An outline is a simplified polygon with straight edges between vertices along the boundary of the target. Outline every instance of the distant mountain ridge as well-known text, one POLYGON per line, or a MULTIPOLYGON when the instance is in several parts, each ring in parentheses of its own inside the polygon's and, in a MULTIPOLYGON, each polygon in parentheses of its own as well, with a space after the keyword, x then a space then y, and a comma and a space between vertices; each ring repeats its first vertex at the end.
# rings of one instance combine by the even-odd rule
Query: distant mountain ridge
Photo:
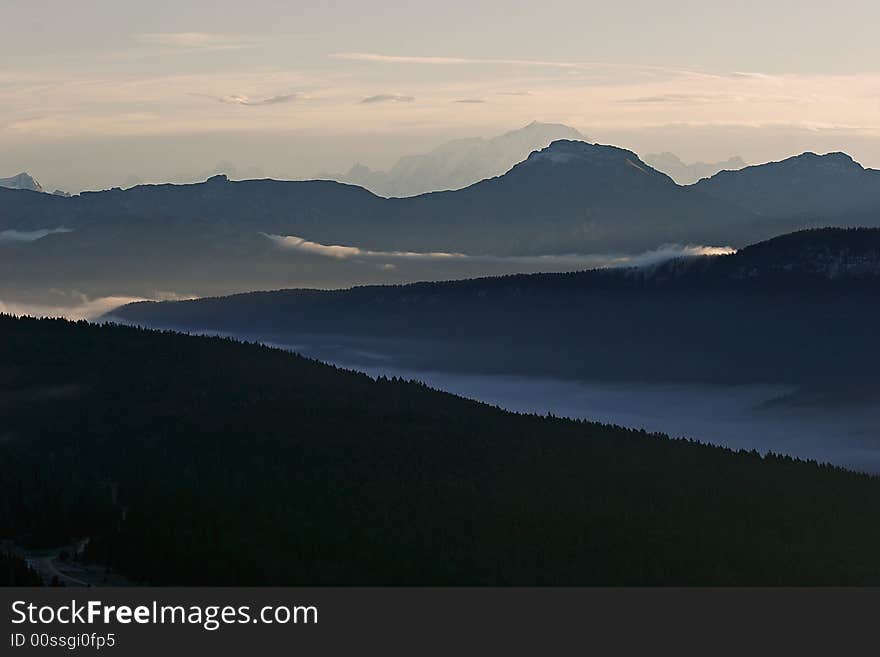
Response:
POLYGON ((381 196, 392 197, 406 197, 436 191, 460 189, 484 179, 503 174, 533 151, 540 149, 559 139, 581 140, 586 141, 587 137, 574 128, 560 124, 542 123, 535 121, 524 127, 489 139, 479 137, 448 142, 425 154, 404 156, 388 171, 375 171, 360 163, 356 164, 344 174, 321 173, 317 177, 361 186, 381 196))
POLYGON ((725 161, 711 163, 699 162, 687 164, 674 154, 670 152, 664 152, 646 155, 643 159, 651 166, 667 174, 680 185, 687 185, 695 183, 701 179, 710 177, 724 170, 738 170, 747 166, 746 162, 739 156, 732 157, 725 161))
POLYGON ((44 191, 40 183, 29 174, 24 171, 14 176, 6 178, 0 178, 0 187, 12 189, 27 190, 39 192, 44 191))
POLYGON ((76 230, 69 239, 96 229, 105 237, 107 229, 139 234, 158 231, 164 221, 177 238, 195 239, 222 232, 221 244, 238 234, 249 238, 260 234, 293 235, 324 244, 337 244, 392 251, 438 251, 497 255, 524 254, 640 252, 665 243, 728 238, 729 228, 749 221, 752 216, 735 205, 680 186, 623 148, 559 139, 546 148, 534 152, 503 175, 478 182, 462 190, 429 193, 413 197, 384 199, 358 187, 327 181, 231 181, 221 175, 195 185, 144 185, 125 190, 86 192, 69 199, 54 198, 26 199, 10 194, 0 197, 0 226, 27 231, 62 225, 76 230))
POLYGON ((543 258, 576 254, 635 255, 670 244, 740 247, 796 230, 832 226, 880 226, 880 176, 841 154, 799 156, 791 160, 720 173, 695 185, 681 186, 626 149, 572 140, 558 140, 528 156, 504 174, 460 189, 403 198, 383 198, 359 187, 328 181, 231 180, 221 175, 193 185, 149 185, 85 193, 69 198, 0 188, 0 232, 29 237, 0 243, 0 298, 19 294, 24 288, 75 289, 91 295, 118 295, 121 290, 148 296, 168 290, 188 296, 304 285, 329 288, 361 282, 405 282, 541 269, 543 258), (467 266, 467 270, 436 269, 442 260, 467 266), (307 252, 285 248, 289 241, 311 245, 307 252), (514 259, 532 259, 527 267, 516 265, 514 259))
POLYGON ((189 185, 144 185, 121 191, 87 192, 69 199, 27 198, 8 193, 0 197, 0 228, 35 230, 64 226, 74 229, 113 225, 122 230, 143 230, 158 220, 172 220, 174 233, 198 230, 292 235, 316 242, 382 250, 443 251, 493 255, 614 252, 635 253, 669 242, 742 245, 799 228, 853 224, 853 213, 875 213, 863 219, 866 226, 880 222, 880 172, 865 169, 844 154, 804 154, 784 161, 721 172, 692 186, 681 186, 626 149, 572 140, 559 140, 532 153, 505 173, 459 190, 430 193, 412 197, 384 199, 359 188, 327 181, 288 182, 268 180, 232 181, 217 175, 204 183, 189 185))
POLYGON ((693 187, 711 196, 733 202, 761 216, 831 215, 870 212, 880 215, 880 171, 865 168, 846 153, 836 152, 823 155, 808 152, 781 161, 747 167, 738 171, 723 171, 710 178, 696 183, 693 187))
POLYGON ((405 199, 393 199, 391 208, 405 217, 407 230, 417 229, 431 235, 429 243, 441 249, 462 250, 472 253, 527 254, 610 252, 639 252, 664 243, 694 240, 702 244, 727 239, 727 227, 748 222, 752 216, 736 206, 675 184, 670 178, 645 164, 635 153, 616 147, 570 140, 557 140, 547 147, 534 152, 502 176, 485 180, 462 190, 429 194, 405 199))

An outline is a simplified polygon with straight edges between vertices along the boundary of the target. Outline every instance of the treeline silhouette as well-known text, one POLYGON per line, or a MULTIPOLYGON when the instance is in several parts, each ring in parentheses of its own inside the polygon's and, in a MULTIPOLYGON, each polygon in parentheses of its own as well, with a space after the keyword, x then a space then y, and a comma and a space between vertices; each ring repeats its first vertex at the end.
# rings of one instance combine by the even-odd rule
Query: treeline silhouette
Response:
POLYGON ((401 368, 572 379, 699 384, 783 383, 812 391, 827 402, 880 400, 877 376, 880 359, 880 229, 822 229, 784 235, 726 256, 681 258, 650 267, 511 276, 393 286, 366 286, 343 290, 281 290, 175 302, 139 302, 112 311, 114 317, 144 326, 251 336, 277 344, 347 344, 347 362, 357 361, 357 351, 381 354, 401 368))
POLYGON ((86 556, 140 583, 206 585, 617 585, 628 584, 848 585, 880 583, 880 480, 824 465, 718 448, 611 426, 511 413, 397 379, 373 379, 260 345, 124 327, 0 316, 0 536, 27 547, 58 546, 88 536, 86 556))

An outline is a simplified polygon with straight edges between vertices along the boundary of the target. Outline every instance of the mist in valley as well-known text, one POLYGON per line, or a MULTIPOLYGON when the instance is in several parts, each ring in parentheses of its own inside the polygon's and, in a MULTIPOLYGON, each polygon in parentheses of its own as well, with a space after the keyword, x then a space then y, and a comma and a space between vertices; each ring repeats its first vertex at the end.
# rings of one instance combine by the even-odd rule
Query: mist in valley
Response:
MULTIPOLYGON (((366 344, 354 338, 339 337, 299 336, 265 343, 348 369, 358 370, 372 377, 398 377, 422 382, 431 387, 516 412, 580 419, 662 433, 675 438, 686 438, 730 448, 784 454, 880 475, 880 409, 876 405, 852 403, 836 405, 813 403, 800 397, 795 387, 769 384, 723 385, 591 381, 415 369, 403 366, 374 342, 366 344)), ((231 336, 254 341, 257 336, 231 336)))

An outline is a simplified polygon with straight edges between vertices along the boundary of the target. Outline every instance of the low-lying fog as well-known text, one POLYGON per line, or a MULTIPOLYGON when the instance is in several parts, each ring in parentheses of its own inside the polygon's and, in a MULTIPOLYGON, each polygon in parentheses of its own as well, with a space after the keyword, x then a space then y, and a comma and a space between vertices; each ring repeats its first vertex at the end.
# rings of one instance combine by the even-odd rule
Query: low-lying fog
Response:
MULTIPOLYGON (((44 229, 30 232, 0 231, 0 313, 79 319, 96 319, 115 308, 134 301, 184 299, 284 288, 338 289, 359 285, 387 285, 540 272, 563 272, 596 268, 648 266, 684 256, 717 255, 733 252, 732 248, 724 246, 665 244, 641 253, 554 254, 521 256, 466 255, 461 253, 377 251, 351 245, 323 244, 295 236, 263 235, 260 239, 273 246, 268 253, 256 252, 244 265, 235 258, 220 257, 191 269, 177 267, 171 264, 143 273, 137 260, 100 264, 85 256, 74 264, 55 267, 54 255, 49 260, 54 266, 39 266, 41 255, 4 251, 4 245, 21 244, 28 237, 32 243, 39 244, 42 238, 76 232, 65 229, 44 229), (26 260, 14 261, 15 253, 26 260), (136 271, 125 269, 130 263, 136 271)), ((71 252, 77 252, 77 245, 70 245, 71 252)))
POLYGON ((792 390, 784 387, 764 385, 735 386, 713 386, 607 383, 413 370, 400 367, 385 355, 348 346, 323 345, 308 341, 295 344, 278 345, 336 365, 364 372, 374 377, 384 375, 419 380, 432 387, 499 406, 509 410, 578 418, 665 433, 675 437, 685 437, 732 448, 775 452, 880 474, 880 409, 866 405, 849 405, 822 409, 800 404, 779 403, 780 398, 792 390))

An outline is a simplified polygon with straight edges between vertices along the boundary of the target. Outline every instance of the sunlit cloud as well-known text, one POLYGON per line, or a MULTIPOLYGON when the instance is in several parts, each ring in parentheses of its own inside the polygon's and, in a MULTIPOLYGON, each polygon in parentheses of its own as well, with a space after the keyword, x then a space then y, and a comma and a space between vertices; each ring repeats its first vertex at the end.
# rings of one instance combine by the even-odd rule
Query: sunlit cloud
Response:
POLYGON ((620 267, 637 267, 649 265, 680 257, 725 255, 736 253, 734 248, 727 246, 714 246, 667 244, 637 255, 615 254, 561 254, 526 256, 507 256, 471 255, 455 252, 417 252, 372 250, 346 245, 326 245, 299 237, 260 233, 283 249, 293 252, 341 260, 384 261, 383 268, 394 269, 393 261, 441 261, 445 262, 509 264, 513 266, 528 266, 538 268, 545 266, 549 268, 567 267, 573 269, 620 267))
POLYGON ((344 170, 359 160, 375 168, 388 165, 399 157, 461 137, 498 134, 535 121, 567 124, 604 141, 642 152, 670 150, 693 160, 717 161, 736 154, 756 163, 806 150, 846 150, 867 166, 880 167, 880 73, 838 74, 769 74, 736 69, 729 73, 631 65, 565 61, 542 66, 549 58, 523 60, 344 52, 330 60, 320 47, 308 57, 278 60, 287 42, 272 35, 272 47, 227 55, 174 59, 174 53, 262 42, 240 34, 184 33, 150 35, 131 54, 165 50, 172 58, 145 61, 133 66, 92 62, 86 55, 77 67, 63 59, 43 60, 29 70, 0 70, 0 140, 4 144, 2 161, 9 171, 26 168, 51 186, 74 190, 122 185, 130 175, 158 182, 174 174, 161 156, 138 148, 134 140, 191 138, 194 145, 181 153, 192 160, 181 167, 192 171, 242 152, 240 166, 260 165, 272 178, 312 177, 317 171, 344 170), (89 166, 71 168, 63 158, 48 158, 47 153, 119 138, 126 141, 115 157, 82 158, 89 166), (304 147, 294 159, 280 147, 282 134, 304 147), (791 133, 791 139, 771 142, 750 128, 791 133), (725 136, 734 125, 749 130, 741 142, 725 136), (484 61, 533 62, 531 66, 484 66, 484 61), (246 153, 236 145, 253 136, 254 147, 246 153), (686 126, 672 140, 660 135, 677 130, 666 126, 686 126))
POLYGON ((411 102, 415 102, 415 96, 396 94, 379 94, 377 95, 370 96, 360 100, 361 104, 370 104, 392 102, 390 103, 411 102))
POLYGON ((183 296, 172 293, 158 293, 153 297, 116 296, 108 296, 91 298, 84 295, 76 295, 65 303, 52 304, 42 303, 26 303, 0 300, 0 314, 22 316, 64 318, 72 320, 92 320, 100 317, 114 309, 130 303, 141 301, 157 301, 194 299, 193 295, 183 296))
POLYGON ((305 94, 295 92, 293 93, 283 94, 260 98, 253 98, 246 95, 238 94, 219 96, 215 96, 204 94, 189 94, 196 96, 208 98, 225 104, 229 104, 245 106, 260 106, 275 105, 292 102, 298 100, 309 99, 305 94))
POLYGON ((622 99, 618 102, 629 104, 664 104, 668 103, 675 104, 697 104, 728 101, 734 100, 734 98, 727 96, 722 97, 716 96, 689 94, 663 94, 665 95, 645 96, 633 98, 622 99))
POLYGON ((771 77, 756 73, 728 72, 717 72, 671 66, 662 66, 646 64, 621 64, 602 61, 574 61, 543 59, 489 58, 450 56, 393 55, 371 52, 338 52, 327 55, 332 59, 345 61, 384 64, 403 64, 437 66, 492 66, 529 67, 567 70, 572 72, 583 71, 606 71, 620 73, 626 71, 699 78, 745 77, 751 78, 760 77, 768 79, 771 77))
POLYGON ((175 32, 171 33, 145 33, 137 36, 137 40, 141 43, 147 45, 186 49, 235 49, 252 47, 264 40, 264 38, 252 35, 242 35, 195 32, 175 32))
POLYGON ((669 93, 665 94, 620 99, 618 102, 625 104, 657 104, 696 105, 714 103, 726 103, 730 104, 737 103, 772 104, 776 103, 797 104, 820 103, 822 99, 814 95, 785 95, 765 93, 755 94, 716 93, 712 94, 669 93))
POLYGON ((774 76, 762 73, 756 72, 734 71, 727 74, 731 77, 736 77, 750 79, 770 80, 774 78, 774 76))
MULTIPOLYGON (((673 124, 746 124, 751 125, 856 126, 880 134, 878 99, 880 74, 837 76, 776 75, 771 81, 763 75, 635 77, 620 69, 598 70, 589 79, 573 81, 540 71, 524 80, 519 72, 512 80, 504 70, 470 79, 453 70, 426 79, 407 71, 382 71, 379 81, 363 79, 339 69, 328 68, 320 72, 255 70, 215 71, 208 74, 173 74, 152 77, 124 76, 119 79, 82 73, 73 82, 47 82, 36 113, 29 81, 11 75, 8 86, 0 88, 0 105, 5 108, 0 124, 0 135, 14 138, 65 139, 94 136, 203 134, 230 131, 273 133, 291 129, 290 117, 283 112, 268 113, 258 124, 242 122, 235 114, 185 102, 188 95, 209 99, 219 107, 298 107, 296 130, 304 134, 400 132, 413 129, 410 124, 388 123, 387 111, 418 99, 419 123, 437 130, 476 130, 485 135, 487 122, 509 127, 535 120, 566 123, 596 135, 622 128, 641 129, 673 124), (454 100, 483 100, 490 96, 517 100, 483 104, 480 112, 464 112, 467 103, 455 103, 462 111, 449 111, 454 100), (319 92, 321 103, 313 102, 304 93, 319 92), (393 91, 375 93, 378 83, 393 91), (354 108, 375 107, 375 112, 363 113, 354 108)), ((46 71, 45 80, 58 80, 57 71, 46 71)))
POLYGON ((523 59, 486 58, 474 58, 439 56, 388 55, 376 53, 352 52, 342 52, 329 55, 332 59, 351 61, 398 64, 447 65, 489 65, 528 66, 562 68, 576 68, 594 66, 592 64, 562 61, 523 59))
POLYGON ((435 252, 374 251, 352 246, 334 245, 326 245, 295 236, 285 236, 260 233, 285 249, 339 259, 364 258, 432 259, 441 259, 466 258, 469 256, 459 253, 435 252))

